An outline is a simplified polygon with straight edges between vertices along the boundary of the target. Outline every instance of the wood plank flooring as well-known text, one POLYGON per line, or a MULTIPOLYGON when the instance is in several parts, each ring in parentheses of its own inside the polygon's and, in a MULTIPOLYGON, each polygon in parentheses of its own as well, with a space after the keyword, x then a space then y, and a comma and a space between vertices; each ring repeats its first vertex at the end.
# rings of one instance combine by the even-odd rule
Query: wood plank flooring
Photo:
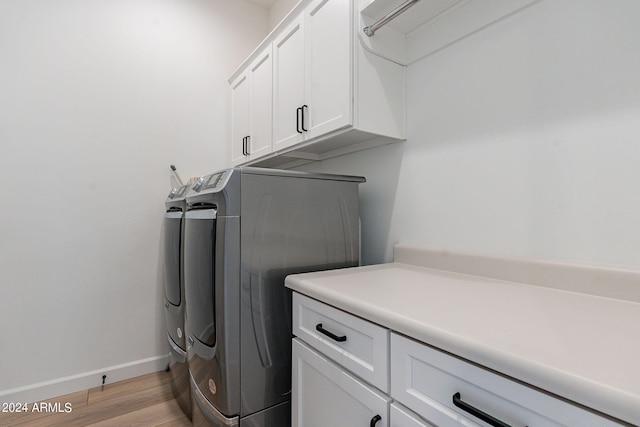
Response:
POLYGON ((113 426, 121 426, 186 427, 191 425, 190 420, 186 417, 173 397, 170 384, 171 376, 170 372, 157 372, 135 378, 99 387, 55 398, 44 402, 49 405, 49 412, 41 412, 33 411, 33 404, 29 404, 27 413, 0 413, 0 426, 54 427, 59 426, 94 426, 98 427, 113 426), (65 412, 65 404, 70 404, 70 412, 65 412))

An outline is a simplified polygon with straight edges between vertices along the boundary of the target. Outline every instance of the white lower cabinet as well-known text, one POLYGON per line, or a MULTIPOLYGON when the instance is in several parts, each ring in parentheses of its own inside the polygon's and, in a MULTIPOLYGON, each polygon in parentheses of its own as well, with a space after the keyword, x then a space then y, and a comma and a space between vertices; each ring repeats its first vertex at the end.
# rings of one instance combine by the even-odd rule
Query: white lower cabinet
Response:
POLYGON ((390 427, 434 427, 433 425, 428 423, 411 411, 407 409, 395 401, 390 407, 390 427))
POLYGON ((511 379, 425 344, 390 331, 384 327, 294 292, 293 301, 293 358, 292 387, 292 427, 485 427, 489 426, 510 427, 613 427, 622 425, 606 417, 511 379))
POLYGON ((390 398, 352 375, 299 340, 294 338, 293 342, 292 403, 292 427, 388 427, 390 398))
POLYGON ((608 419, 502 376, 414 340, 392 333, 391 338, 390 377, 392 398, 402 403, 433 424, 440 427, 477 426, 550 427, 569 426, 592 427, 611 427, 620 425, 608 419))
POLYGON ((382 391, 388 394, 388 368, 389 330, 377 325, 302 295, 295 293, 293 297, 293 334, 327 357, 357 376, 382 391))

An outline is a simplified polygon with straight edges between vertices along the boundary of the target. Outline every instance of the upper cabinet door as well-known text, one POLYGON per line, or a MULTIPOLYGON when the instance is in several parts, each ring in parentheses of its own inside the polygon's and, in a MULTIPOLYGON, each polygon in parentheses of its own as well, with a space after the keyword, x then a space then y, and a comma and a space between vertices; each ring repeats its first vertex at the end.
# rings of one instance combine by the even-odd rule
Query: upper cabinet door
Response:
POLYGON ((249 70, 251 86, 250 87, 250 135, 247 145, 247 151, 251 158, 257 158, 272 151, 272 107, 272 50, 270 44, 256 59, 250 66, 249 70))
POLYGON ((245 72, 232 82, 232 131, 231 160, 234 165, 241 163, 246 160, 245 138, 250 134, 249 109, 249 75, 245 72))
POLYGON ((308 131, 307 138, 312 138, 352 124, 352 101, 353 97, 352 82, 352 31, 352 2, 343 0, 319 0, 312 3, 305 11, 305 89, 305 127, 308 131))
POLYGON ((274 150, 285 148, 302 141, 304 137, 302 126, 302 107, 304 103, 305 66, 304 17, 302 14, 273 41, 274 59, 274 98, 273 102, 274 122, 274 150))

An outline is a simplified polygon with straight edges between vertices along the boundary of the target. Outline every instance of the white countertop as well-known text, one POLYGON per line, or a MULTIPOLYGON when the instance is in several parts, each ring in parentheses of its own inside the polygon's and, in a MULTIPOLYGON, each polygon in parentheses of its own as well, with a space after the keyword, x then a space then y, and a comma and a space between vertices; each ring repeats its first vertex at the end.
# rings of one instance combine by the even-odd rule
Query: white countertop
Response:
POLYGON ((640 303, 626 300, 442 270, 396 262, 381 265, 287 276, 286 287, 433 346, 583 405, 633 424, 640 425, 640 303))

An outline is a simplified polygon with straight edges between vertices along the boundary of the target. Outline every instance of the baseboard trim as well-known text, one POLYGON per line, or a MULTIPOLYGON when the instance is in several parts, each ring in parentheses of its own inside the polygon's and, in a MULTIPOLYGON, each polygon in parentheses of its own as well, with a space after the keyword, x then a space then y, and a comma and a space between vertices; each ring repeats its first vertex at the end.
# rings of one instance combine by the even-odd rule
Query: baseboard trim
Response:
POLYGON ((96 387, 102 385, 102 376, 107 375, 105 385, 158 371, 164 370, 168 363, 168 355, 162 355, 139 360, 73 375, 12 389, 0 391, 0 402, 13 402, 32 403, 96 387))

